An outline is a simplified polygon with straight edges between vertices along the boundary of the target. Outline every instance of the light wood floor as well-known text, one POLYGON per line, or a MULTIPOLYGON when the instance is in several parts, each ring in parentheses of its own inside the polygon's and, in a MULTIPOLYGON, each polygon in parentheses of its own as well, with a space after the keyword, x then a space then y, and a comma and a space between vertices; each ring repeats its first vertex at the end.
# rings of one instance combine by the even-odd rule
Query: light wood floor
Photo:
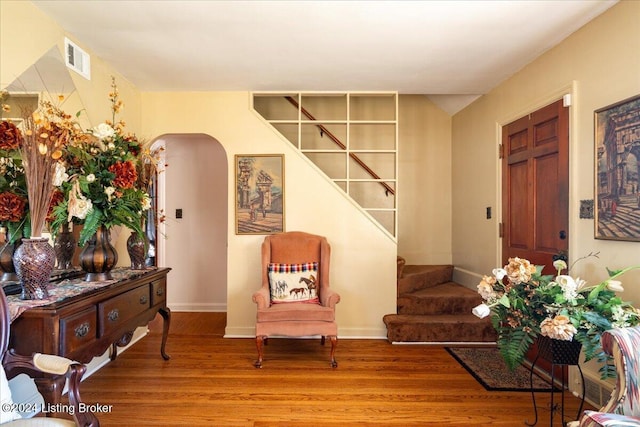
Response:
MULTIPOLYGON (((85 402, 112 405, 112 412, 98 415, 103 426, 183 426, 305 427, 460 426, 522 426, 535 419, 529 392, 488 392, 440 346, 393 345, 383 340, 339 340, 337 352, 338 369, 329 366, 329 344, 322 348, 317 340, 271 339, 266 347, 264 367, 256 370, 252 364, 256 355, 254 340, 222 338, 226 317, 220 313, 174 313, 166 350, 172 358, 165 362, 159 354, 160 326, 159 318, 152 322, 150 334, 82 383, 82 397, 85 402)), ((549 426, 549 393, 536 393, 540 408, 538 426, 549 426)), ((568 413, 576 413, 578 400, 566 392, 568 413)), ((554 417, 554 425, 561 425, 559 415, 554 417)))

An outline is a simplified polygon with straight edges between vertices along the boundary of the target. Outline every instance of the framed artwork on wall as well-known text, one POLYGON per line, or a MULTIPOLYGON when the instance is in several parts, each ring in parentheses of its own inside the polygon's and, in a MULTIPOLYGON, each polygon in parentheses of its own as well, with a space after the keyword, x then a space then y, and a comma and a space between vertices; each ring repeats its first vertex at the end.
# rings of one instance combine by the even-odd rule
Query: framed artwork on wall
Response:
POLYGON ((594 124, 595 132, 595 239, 631 241, 640 241, 640 190, 639 186, 640 156, 640 94, 595 111, 594 124))
POLYGON ((273 234, 283 232, 285 223, 284 210, 284 154, 247 154, 245 155, 235 155, 235 172, 236 180, 235 214, 236 234, 273 234))

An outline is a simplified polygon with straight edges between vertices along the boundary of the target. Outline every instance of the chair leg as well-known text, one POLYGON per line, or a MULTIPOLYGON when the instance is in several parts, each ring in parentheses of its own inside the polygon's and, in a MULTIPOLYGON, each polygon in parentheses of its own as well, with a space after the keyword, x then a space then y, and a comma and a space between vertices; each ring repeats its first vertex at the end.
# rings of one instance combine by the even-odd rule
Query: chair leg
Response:
POLYGON ((323 335, 321 338, 321 345, 324 346, 325 344, 325 339, 327 338, 323 335))
POLYGON ((331 359, 331 364, 332 368, 336 368, 338 365, 336 360, 335 359, 335 351, 337 344, 337 336, 330 336, 331 346, 331 351, 330 355, 331 359))
POLYGON ((256 344, 258 355, 258 360, 253 365, 257 368, 261 368, 262 366, 263 357, 264 351, 264 344, 266 340, 266 337, 262 336, 256 336, 256 344))

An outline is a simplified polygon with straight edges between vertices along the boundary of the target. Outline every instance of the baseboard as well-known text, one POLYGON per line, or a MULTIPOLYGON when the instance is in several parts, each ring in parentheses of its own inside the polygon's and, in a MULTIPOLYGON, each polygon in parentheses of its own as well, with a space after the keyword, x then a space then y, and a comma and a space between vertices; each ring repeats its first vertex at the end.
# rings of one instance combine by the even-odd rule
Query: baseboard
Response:
POLYGON ((456 267, 454 266, 453 274, 452 279, 453 281, 471 289, 475 290, 477 285, 482 278, 482 276, 474 272, 456 267))
POLYGON ((394 345, 425 345, 442 346, 446 346, 455 347, 453 346, 462 347, 494 347, 498 344, 495 342, 461 342, 457 341, 451 342, 399 342, 395 341, 391 343, 394 345))

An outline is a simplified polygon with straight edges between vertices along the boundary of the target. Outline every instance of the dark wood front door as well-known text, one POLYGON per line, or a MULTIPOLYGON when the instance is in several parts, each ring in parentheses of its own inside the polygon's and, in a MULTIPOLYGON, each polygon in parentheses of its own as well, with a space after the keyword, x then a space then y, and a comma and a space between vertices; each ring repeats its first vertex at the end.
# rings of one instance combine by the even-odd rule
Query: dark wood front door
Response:
POLYGON ((569 124, 568 107, 564 107, 560 100, 503 127, 502 141, 503 145, 503 244, 502 251, 503 265, 511 257, 525 258, 537 265, 545 265, 545 273, 553 273, 553 256, 568 251, 568 202, 569 180, 568 166, 569 124))
MULTIPOLYGON (((515 257, 525 258, 535 265, 544 265, 544 274, 554 274, 553 260, 555 255, 562 254, 568 257, 568 206, 569 174, 568 169, 569 127, 568 107, 564 107, 560 100, 503 127, 502 143, 503 163, 503 242, 502 253, 503 265, 507 264, 508 258, 515 257)), ((540 358, 536 366, 550 374, 551 364, 540 358)), ((533 363, 537 354, 537 347, 535 343, 527 354, 527 359, 533 363)), ((566 367, 558 370, 556 377, 567 374, 566 367)))

